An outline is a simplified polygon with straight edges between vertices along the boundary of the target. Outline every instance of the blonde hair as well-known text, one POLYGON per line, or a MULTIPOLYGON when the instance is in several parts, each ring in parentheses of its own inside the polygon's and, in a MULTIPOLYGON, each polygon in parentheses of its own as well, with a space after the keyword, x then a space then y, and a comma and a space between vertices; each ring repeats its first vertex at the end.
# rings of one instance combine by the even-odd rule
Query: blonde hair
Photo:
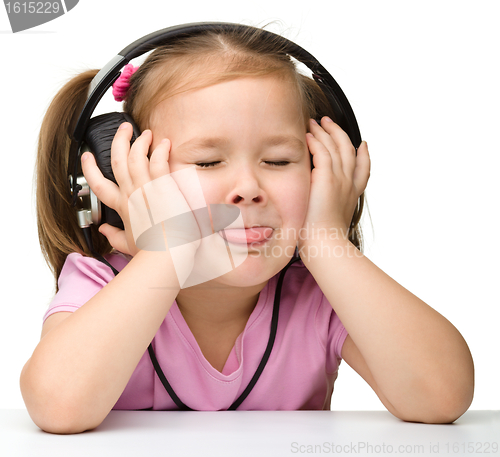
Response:
MULTIPOLYGON (((124 111, 131 115, 141 131, 151 127, 153 109, 164 100, 177 94, 242 77, 272 76, 291 82, 303 108, 304 128, 308 130, 308 119, 326 115, 335 120, 335 116, 324 94, 313 79, 300 73, 292 59, 284 52, 281 40, 264 36, 262 29, 250 28, 244 30, 224 31, 211 31, 198 35, 177 40, 154 50, 130 79, 130 88, 124 104, 124 111)), ((89 70, 75 77, 62 88, 51 103, 43 120, 39 137, 38 154, 36 165, 36 208, 39 239, 43 255, 54 275, 56 284, 66 257, 71 251, 91 256, 71 205, 67 175, 70 140, 68 133, 74 130, 75 114, 81 110, 86 99, 89 84, 99 70, 89 70)), ((364 193, 359 198, 349 229, 349 239, 358 249, 363 250, 362 233, 359 224, 364 204, 364 193)), ((112 248, 106 238, 92 225, 92 236, 95 251, 102 255, 112 252, 112 248)))

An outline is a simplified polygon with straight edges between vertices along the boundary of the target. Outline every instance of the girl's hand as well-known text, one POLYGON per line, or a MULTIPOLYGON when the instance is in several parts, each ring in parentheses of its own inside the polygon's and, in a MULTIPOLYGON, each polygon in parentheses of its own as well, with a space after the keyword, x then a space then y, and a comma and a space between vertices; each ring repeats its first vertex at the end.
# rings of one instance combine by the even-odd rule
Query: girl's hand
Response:
MULTIPOLYGON (((358 199, 365 189, 370 175, 370 160, 366 141, 362 142, 358 149, 357 153, 348 136, 339 126, 327 117, 323 117, 320 126, 314 120, 310 119, 310 133, 306 135, 308 147, 313 157, 314 168, 311 173, 311 184, 308 208, 304 224, 305 233, 311 233, 312 229, 326 228, 327 230, 339 230, 341 236, 347 237, 349 227, 358 199)), ((299 249, 306 243, 308 239, 299 239, 299 249)))
POLYGON ((96 163, 93 154, 85 153, 82 157, 82 170, 89 185, 95 194, 103 203, 117 212, 123 221, 125 231, 105 223, 99 227, 99 232, 106 236, 112 246, 119 251, 134 256, 139 250, 134 241, 129 214, 129 199, 132 193, 149 182, 170 173, 168 161, 171 144, 169 140, 165 139, 154 150, 149 161, 148 157, 149 147, 152 142, 152 134, 151 130, 146 130, 139 136, 130 148, 130 141, 133 133, 132 126, 125 122, 120 127, 115 134, 111 148, 111 164, 118 186, 103 176, 96 163))

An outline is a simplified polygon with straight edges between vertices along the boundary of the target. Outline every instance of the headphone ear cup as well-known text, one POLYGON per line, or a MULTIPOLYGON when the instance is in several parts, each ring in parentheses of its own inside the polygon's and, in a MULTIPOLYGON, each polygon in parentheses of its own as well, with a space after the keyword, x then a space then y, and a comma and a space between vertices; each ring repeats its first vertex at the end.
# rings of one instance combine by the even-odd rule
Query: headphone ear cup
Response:
MULTIPOLYGON (((112 170, 111 161, 111 145, 117 130, 123 122, 128 122, 132 124, 133 128, 133 133, 130 144, 131 146, 140 135, 140 131, 130 115, 122 112, 113 112, 104 114, 91 119, 84 136, 84 141, 94 156, 98 167, 105 178, 110 180, 118 185, 112 170)), ((98 222, 97 225, 101 225, 107 223, 123 230, 124 226, 120 217, 116 211, 99 202, 101 209, 101 218, 97 218, 98 222)))
POLYGON ((132 118, 126 113, 114 112, 101 115, 91 119, 84 136, 84 140, 94 155, 98 166, 100 170, 106 178, 117 184, 116 180, 113 173, 111 163, 111 146, 115 135, 120 125, 124 122, 128 122, 132 124, 133 128, 133 133, 130 145, 132 145, 140 134, 139 130, 132 118))

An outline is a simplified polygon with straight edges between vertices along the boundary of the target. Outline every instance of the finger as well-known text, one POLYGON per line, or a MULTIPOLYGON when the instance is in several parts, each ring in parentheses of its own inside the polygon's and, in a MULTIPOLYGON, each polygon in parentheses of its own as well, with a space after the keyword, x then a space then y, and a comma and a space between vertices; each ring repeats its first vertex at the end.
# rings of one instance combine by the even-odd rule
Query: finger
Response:
POLYGON ((345 131, 336 123, 331 120, 328 116, 324 116, 321 120, 321 124, 322 128, 326 130, 332 137, 338 147, 343 149, 356 151, 355 150, 349 137, 345 131))
POLYGON ((116 184, 104 177, 97 165, 94 155, 90 152, 87 152, 82 155, 81 163, 82 161, 82 170, 85 178, 89 186, 98 199, 104 203, 105 205, 115 209, 116 205, 115 203, 119 197, 120 193, 118 186, 116 184))
MULTIPOLYGON (((334 164, 334 169, 335 173, 339 173, 352 179, 352 175, 355 163, 354 159, 349 157, 349 154, 345 155, 345 151, 342 151, 342 146, 335 141, 336 129, 331 126, 328 131, 321 126, 314 122, 311 122, 311 131, 318 140, 323 143, 332 156, 334 164)), ((329 124, 334 124, 330 120, 329 124)), ((325 123, 324 117, 322 123, 325 123)))
POLYGON ((315 138, 312 133, 306 133, 306 140, 308 144, 309 151, 310 151, 313 157, 313 164, 315 169, 322 170, 329 170, 335 173, 335 169, 340 167, 341 165, 340 161, 337 154, 332 155, 327 149, 322 142, 315 138))
POLYGON ((171 145, 171 141, 165 138, 160 143, 154 150, 151 156, 150 161, 150 169, 151 179, 153 180, 170 173, 169 163, 168 163, 171 145))
POLYGON ((367 144, 364 140, 359 147, 357 153, 356 163, 356 167, 354 171, 353 181, 355 186, 358 190, 360 195, 365 190, 370 174, 371 163, 370 159, 367 144))
POLYGON ((119 186, 129 190, 132 186, 132 181, 129 173, 127 161, 130 149, 130 141, 132 137, 133 131, 131 124, 127 122, 121 124, 113 139, 111 147, 111 162, 113 173, 119 186))
POLYGON ((318 124, 315 120, 311 119, 310 125, 310 129, 311 133, 315 136, 315 138, 322 142, 327 149, 332 152, 339 152, 339 147, 331 136, 322 126, 318 124))
POLYGON ((326 116, 322 118, 321 123, 322 128, 326 131, 333 140, 339 153, 341 158, 343 171, 346 176, 352 177, 356 161, 356 151, 348 135, 341 127, 326 116))
POLYGON ((143 131, 141 135, 136 140, 132 146, 128 158, 129 172, 135 189, 142 186, 152 180, 149 171, 150 164, 148 159, 149 147, 152 142, 152 131, 148 129, 143 131))
POLYGON ((108 224, 104 224, 99 227, 99 232, 105 236, 108 240, 111 246, 121 252, 126 254, 130 254, 125 232, 125 231, 113 226, 108 224))

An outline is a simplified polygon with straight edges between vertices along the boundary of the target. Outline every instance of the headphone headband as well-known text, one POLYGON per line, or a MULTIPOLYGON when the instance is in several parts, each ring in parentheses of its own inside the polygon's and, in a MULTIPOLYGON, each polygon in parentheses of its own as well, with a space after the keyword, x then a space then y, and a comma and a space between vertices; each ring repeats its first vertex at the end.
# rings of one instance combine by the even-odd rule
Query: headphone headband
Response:
MULTIPOLYGON (((123 49, 104 66, 93 79, 90 85, 89 95, 81 112, 73 132, 68 132, 72 141, 68 165, 68 175, 71 175, 73 166, 75 177, 79 151, 91 116, 102 97, 120 75, 120 71, 129 61, 158 47, 169 43, 181 38, 185 38, 209 32, 242 31, 257 30, 265 36, 278 41, 283 47, 284 52, 306 65, 312 72, 313 79, 317 82, 328 100, 336 117, 335 120, 348 135, 356 150, 361 142, 361 134, 353 111, 345 95, 338 84, 325 68, 308 52, 293 42, 272 32, 241 24, 212 22, 202 22, 198 23, 191 23, 164 28, 140 38, 123 49)), ((72 193, 74 197, 76 189, 72 186, 72 193)))

